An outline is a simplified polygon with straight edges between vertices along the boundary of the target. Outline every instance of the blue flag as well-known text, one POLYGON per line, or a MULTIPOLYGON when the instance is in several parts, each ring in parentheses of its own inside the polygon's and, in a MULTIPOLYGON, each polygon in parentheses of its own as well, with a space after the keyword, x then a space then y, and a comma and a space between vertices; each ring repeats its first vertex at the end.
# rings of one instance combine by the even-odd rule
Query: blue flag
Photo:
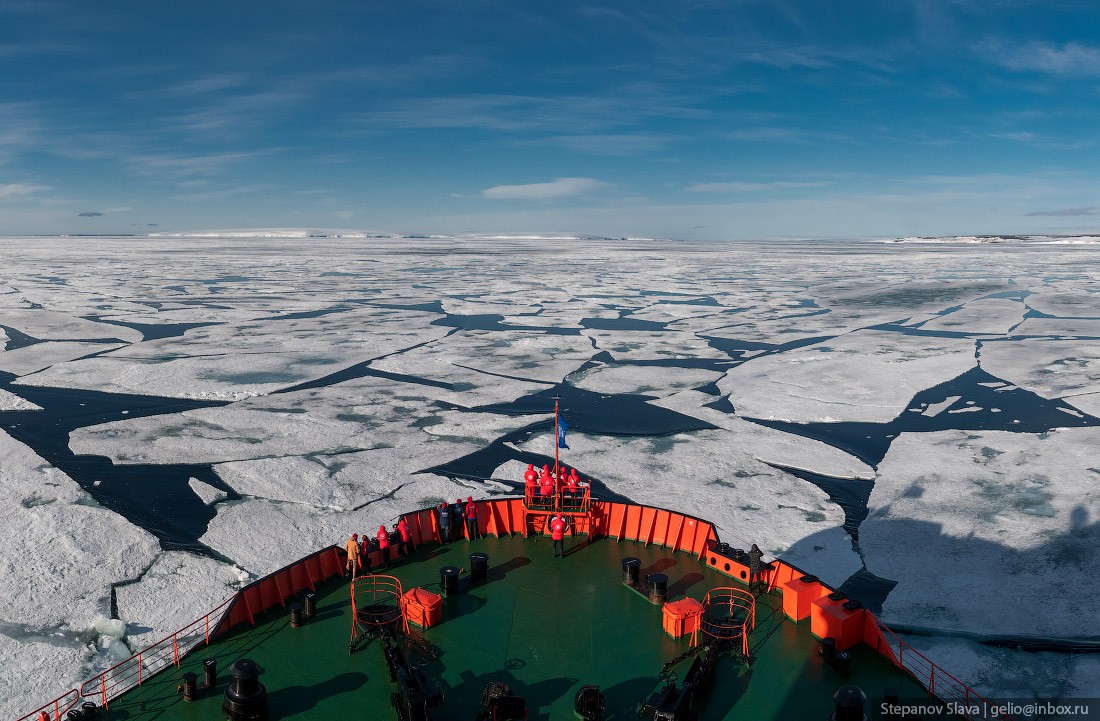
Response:
POLYGON ((559 416, 558 423, 558 431, 557 448, 570 449, 566 443, 566 433, 569 426, 564 419, 559 416))

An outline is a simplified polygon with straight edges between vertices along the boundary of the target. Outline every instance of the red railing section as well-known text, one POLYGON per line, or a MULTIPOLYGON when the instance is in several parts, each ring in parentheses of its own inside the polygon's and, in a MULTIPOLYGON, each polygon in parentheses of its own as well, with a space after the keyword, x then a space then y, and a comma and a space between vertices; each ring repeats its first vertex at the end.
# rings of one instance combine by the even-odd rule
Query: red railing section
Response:
POLYGON ((887 657, 894 661, 897 666, 910 674, 927 689, 929 693, 949 705, 952 710, 970 721, 985 721, 989 719, 1006 719, 1012 721, 1012 717, 1003 712, 1003 707, 990 702, 954 676, 943 669, 900 638, 873 614, 868 614, 877 636, 876 644, 884 644, 889 650, 887 657))
POLYGON ((44 718, 54 721, 60 720, 65 713, 81 702, 78 690, 73 688, 59 697, 34 710, 16 721, 37 721, 44 718))
POLYGON ((330 546, 253 582, 206 614, 166 637, 84 682, 77 688, 71 690, 15 721, 39 721, 45 712, 51 721, 59 721, 67 711, 82 701, 89 700, 108 709, 110 701, 148 680, 155 674, 172 666, 178 667, 187 654, 235 626, 245 622, 253 623, 256 615, 276 605, 284 605, 288 599, 304 590, 315 590, 316 584, 343 572, 344 560, 335 546, 330 546))

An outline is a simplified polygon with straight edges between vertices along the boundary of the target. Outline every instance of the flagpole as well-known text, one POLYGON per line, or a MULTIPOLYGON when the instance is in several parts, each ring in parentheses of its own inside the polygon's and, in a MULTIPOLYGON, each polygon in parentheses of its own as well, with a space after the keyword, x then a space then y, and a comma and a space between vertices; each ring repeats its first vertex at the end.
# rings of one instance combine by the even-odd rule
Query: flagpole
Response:
POLYGON ((559 469, 559 444, 560 432, 559 409, 559 402, 558 397, 555 397, 555 408, 554 439, 555 461, 554 471, 555 485, 557 484, 557 481, 559 469))

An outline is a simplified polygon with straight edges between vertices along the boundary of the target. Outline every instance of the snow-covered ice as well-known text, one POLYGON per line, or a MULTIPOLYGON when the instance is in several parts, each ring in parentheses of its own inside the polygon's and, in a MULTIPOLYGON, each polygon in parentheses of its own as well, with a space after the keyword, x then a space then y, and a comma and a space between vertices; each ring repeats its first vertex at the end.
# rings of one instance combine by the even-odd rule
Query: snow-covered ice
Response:
POLYGON ((887 422, 900 414, 917 391, 943 382, 963 373, 974 365, 974 342, 965 339, 912 336, 882 331, 866 330, 779 354, 753 359, 728 371, 717 387, 729 397, 741 416, 798 421, 846 421, 887 422))
POLYGON ((116 589, 116 595, 119 618, 125 623, 126 637, 132 649, 141 649, 158 641, 179 630, 199 617, 201 613, 214 609, 237 591, 248 576, 236 567, 208 557, 179 551, 168 551, 161 554, 136 582, 119 585, 116 589))
MULTIPOLYGON (((745 417, 884 423, 903 413, 914 394, 956 377, 976 365, 1012 384, 1099 415, 1100 289, 1081 238, 970 238, 950 250, 909 243, 695 243, 504 236, 409 238, 371 232, 341 232, 318 238, 298 229, 154 237, 0 240, 0 338, 0 413, 26 405, 7 391, 25 385, 232 401, 227 405, 122 420, 73 430, 72 451, 107 456, 118 464, 210 463, 241 500, 192 478, 191 489, 216 514, 201 540, 251 574, 264 573, 355 532, 370 534, 403 511, 459 496, 503 493, 502 483, 447 480, 421 471, 477 451, 544 418, 460 410, 509 403, 564 382, 601 395, 646 394, 655 405, 710 423, 714 430, 629 439, 574 431, 566 458, 626 496, 714 519, 724 539, 743 546, 753 542, 836 584, 861 567, 838 506, 816 486, 776 467, 804 470, 865 486, 873 478, 872 515, 859 530, 869 571, 902 581, 886 601, 887 614, 914 624, 988 632, 1030 622, 1035 633, 1072 631, 1070 600, 1058 583, 1089 583, 1075 540, 1090 541, 1096 521, 1087 428, 1035 436, 992 432, 913 434, 897 439, 878 472, 837 446, 753 423, 745 417), (970 611, 952 588, 930 598, 941 565, 921 569, 911 555, 958 558, 968 582, 991 584, 1005 566, 1023 578, 984 615, 970 611), (1052 584, 1052 606, 1027 618, 1027 584, 1052 584), (346 370, 334 384, 275 393, 346 370), (992 241, 1013 246, 988 262, 992 241), (714 403, 713 382, 732 404, 714 403), (632 365, 674 360, 682 366, 632 365)), ((131 645, 204 612, 241 577, 230 565, 178 552, 162 554, 152 537, 93 502, 71 481, 9 438, 1 446, 23 450, 0 468, 9 500, 0 504, 13 537, 2 556, 29 560, 0 567, 0 581, 31 584, 33 628, 0 628, 0 658, 22 652, 44 668, 87 662, 90 644, 117 653, 122 641, 104 635, 107 592, 117 583, 119 602, 131 645), (72 613, 41 602, 41 587, 63 575, 72 613), (28 551, 27 533, 43 536, 47 552, 28 551), (84 578, 70 578, 70 565, 83 565, 84 578)), ((1053 653, 1035 672, 1086 687, 1088 664, 1053 653)), ((936 402, 916 409, 945 423, 981 420, 978 403, 955 409, 936 402)), ((509 461, 493 475, 518 481, 524 465, 509 461)), ((550 439, 538 433, 522 446, 545 454, 550 439)), ((1071 410, 1052 414, 1074 424, 1093 422, 1071 410)), ((1012 683, 1012 677, 991 675, 989 689, 1012 683)))

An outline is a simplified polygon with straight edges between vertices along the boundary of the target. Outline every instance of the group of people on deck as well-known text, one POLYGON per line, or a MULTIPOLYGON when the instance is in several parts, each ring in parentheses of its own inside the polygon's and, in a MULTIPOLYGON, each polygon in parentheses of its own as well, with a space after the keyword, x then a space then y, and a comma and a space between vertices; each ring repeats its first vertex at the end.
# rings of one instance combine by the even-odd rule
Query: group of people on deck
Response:
POLYGON ((391 547, 396 546, 398 556, 407 556, 415 551, 415 545, 407 522, 403 516, 387 531, 385 525, 381 525, 372 540, 365 532, 361 539, 358 533, 352 533, 344 545, 347 555, 345 574, 355 578, 359 572, 372 573, 371 552, 376 549, 380 551, 384 569, 388 568, 391 558, 391 547))
POLYGON ((469 496, 464 504, 461 499, 457 499, 453 504, 448 504, 444 501, 436 508, 437 518, 440 531, 440 539, 441 545, 464 539, 473 540, 483 536, 480 530, 478 522, 478 506, 469 496), (465 535, 462 529, 465 525, 465 535))
POLYGON ((545 463, 540 474, 534 469, 533 464, 529 464, 524 474, 525 486, 525 497, 529 505, 543 505, 547 507, 553 507, 555 497, 560 490, 564 506, 579 508, 582 502, 584 491, 591 483, 580 478, 576 469, 559 466, 556 475, 545 463))

